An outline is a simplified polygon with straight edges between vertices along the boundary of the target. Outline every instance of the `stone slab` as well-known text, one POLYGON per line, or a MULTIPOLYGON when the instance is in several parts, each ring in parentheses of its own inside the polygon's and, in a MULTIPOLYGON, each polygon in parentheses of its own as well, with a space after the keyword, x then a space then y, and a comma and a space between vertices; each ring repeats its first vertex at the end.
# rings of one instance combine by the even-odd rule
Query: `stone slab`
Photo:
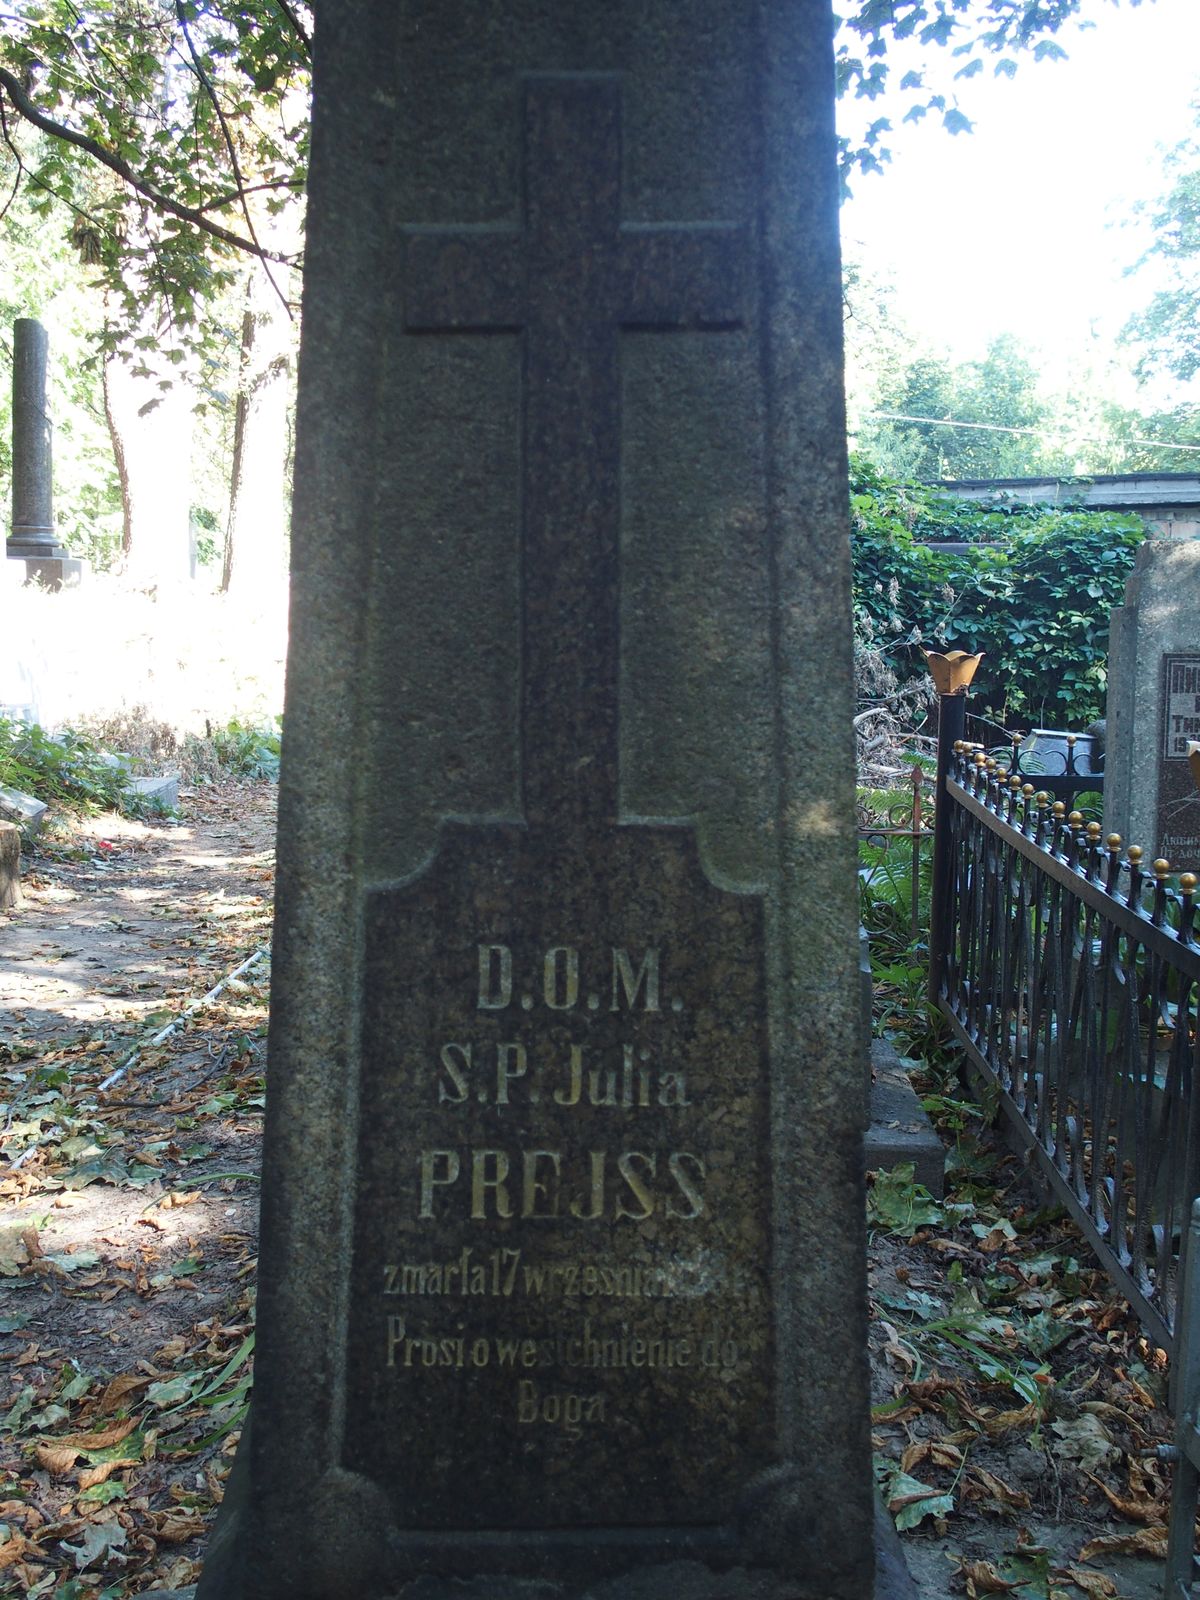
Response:
POLYGON ((12 909, 21 903, 20 884, 20 830, 15 823, 0 820, 0 909, 12 909))
POLYGON ((181 775, 176 772, 158 776, 140 777, 128 780, 126 787, 130 792, 170 810, 178 809, 181 775))
POLYGON ((15 789, 0 786, 0 818, 14 822, 30 837, 37 833, 48 809, 46 803, 15 789))
POLYGON ((867 1170, 890 1170, 900 1164, 911 1162, 914 1167, 914 1179, 925 1186, 936 1199, 944 1196, 945 1150, 892 1044, 886 1039, 875 1039, 871 1046, 873 1077, 870 1101, 870 1126, 864 1138, 864 1157, 867 1170))

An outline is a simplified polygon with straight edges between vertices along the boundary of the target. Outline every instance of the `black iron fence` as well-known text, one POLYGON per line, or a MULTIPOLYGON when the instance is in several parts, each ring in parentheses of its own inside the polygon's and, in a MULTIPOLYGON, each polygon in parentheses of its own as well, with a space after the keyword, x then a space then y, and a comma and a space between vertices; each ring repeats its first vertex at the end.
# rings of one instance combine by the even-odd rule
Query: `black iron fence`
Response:
POLYGON ((1003 1112, 1153 1337, 1173 1349, 1184 1245, 1192 1201, 1200 1191, 1200 1085, 1197 1074, 1200 943, 1196 936, 1196 879, 1185 873, 1173 887, 1165 860, 1145 868, 1140 851, 1112 837, 959 738, 963 695, 945 695, 937 793, 931 958, 932 992, 967 1056, 997 1094, 1003 1112))

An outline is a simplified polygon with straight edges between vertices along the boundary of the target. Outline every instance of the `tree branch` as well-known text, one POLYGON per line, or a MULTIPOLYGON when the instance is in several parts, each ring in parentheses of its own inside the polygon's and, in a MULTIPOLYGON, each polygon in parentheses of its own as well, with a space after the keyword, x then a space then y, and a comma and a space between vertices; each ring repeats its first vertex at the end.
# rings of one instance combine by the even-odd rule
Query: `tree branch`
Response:
POLYGON ((126 161, 91 138, 52 119, 31 100, 16 77, 0 66, 0 84, 14 107, 22 117, 43 132, 77 147, 107 167, 154 206, 184 221, 233 248, 260 258, 286 264, 287 258, 279 253, 265 250, 254 242, 208 219, 203 212, 180 204, 141 179, 126 161))
POLYGON ((311 50, 312 44, 311 37, 301 22, 299 16, 287 0, 275 0, 277 7, 284 15, 303 47, 307 55, 311 58, 311 50))
POLYGON ((190 31, 183 0, 176 0, 175 10, 195 73, 215 113, 229 160, 243 217, 256 253, 263 262, 263 269, 288 318, 292 317, 291 309, 285 296, 266 262, 264 253, 260 245, 246 195, 246 190, 235 143, 215 88, 202 63, 190 31))

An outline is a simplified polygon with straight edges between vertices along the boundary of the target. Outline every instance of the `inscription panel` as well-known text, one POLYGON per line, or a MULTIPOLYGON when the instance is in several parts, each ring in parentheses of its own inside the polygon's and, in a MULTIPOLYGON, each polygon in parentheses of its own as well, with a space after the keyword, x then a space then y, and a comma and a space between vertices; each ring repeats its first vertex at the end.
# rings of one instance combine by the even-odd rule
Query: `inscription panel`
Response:
POLYGON ((761 902, 715 889, 702 877, 690 829, 598 827, 572 839, 549 830, 448 826, 432 869, 414 885, 371 895, 367 913, 367 979, 344 1464, 388 1486, 399 1526, 482 1528, 715 1523, 729 1519, 746 1480, 773 1460, 766 1050, 761 902))
POLYGON ((1188 743, 1200 740, 1200 654, 1163 656, 1162 724, 1160 745, 1156 850, 1178 871, 1200 868, 1200 798, 1187 761, 1188 743))

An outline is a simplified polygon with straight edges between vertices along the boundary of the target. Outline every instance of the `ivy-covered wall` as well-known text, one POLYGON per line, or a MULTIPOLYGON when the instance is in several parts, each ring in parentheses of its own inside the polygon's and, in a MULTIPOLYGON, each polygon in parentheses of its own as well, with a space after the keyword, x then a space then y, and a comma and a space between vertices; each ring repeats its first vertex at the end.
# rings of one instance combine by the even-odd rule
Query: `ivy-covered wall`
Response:
POLYGON ((1104 713, 1109 612, 1123 601, 1125 581, 1146 531, 1140 517, 1067 507, 1017 506, 987 508, 974 501, 956 500, 931 487, 890 481, 858 458, 851 469, 852 546, 854 559, 856 628, 875 650, 884 649, 901 674, 922 667, 917 647, 985 652, 972 688, 972 708, 1011 727, 1054 726, 1081 729, 1104 713), (921 541, 969 542, 979 547, 963 554, 938 549, 921 541))

